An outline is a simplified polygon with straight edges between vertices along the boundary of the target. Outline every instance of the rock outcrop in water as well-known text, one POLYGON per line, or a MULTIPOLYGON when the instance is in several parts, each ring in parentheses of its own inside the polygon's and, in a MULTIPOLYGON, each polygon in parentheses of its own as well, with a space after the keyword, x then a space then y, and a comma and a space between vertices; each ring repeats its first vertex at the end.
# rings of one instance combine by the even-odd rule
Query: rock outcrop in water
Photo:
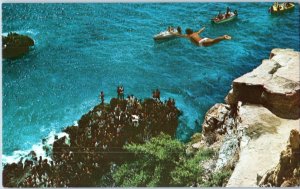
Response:
POLYGON ((3 185, 6 187, 76 187, 101 186, 101 180, 111 178, 105 178, 105 174, 115 167, 116 164, 120 164, 134 155, 125 153, 123 146, 128 143, 143 143, 153 137, 159 135, 161 131, 174 137, 178 123, 178 119, 180 112, 175 105, 175 101, 171 100, 163 102, 157 99, 146 99, 142 101, 138 100, 133 96, 123 100, 113 98, 109 104, 101 104, 96 106, 78 121, 78 126, 72 126, 68 127, 64 130, 68 135, 56 140, 53 145, 52 155, 51 156, 52 160, 50 161, 41 157, 36 157, 34 151, 30 155, 32 158, 23 162, 8 164, 4 166, 3 173, 3 185))
POLYGON ((34 46, 34 41, 30 37, 23 35, 22 35, 15 33, 10 33, 6 36, 2 36, 2 54, 3 58, 8 59, 17 58, 27 53, 28 52, 30 47, 33 46, 34 46))
MULTIPOLYGON (((262 64, 252 71, 238 78, 233 81, 232 89, 227 96, 225 100, 228 104, 216 104, 207 112, 202 126, 203 130, 201 140, 193 144, 194 147, 208 146, 219 151, 219 156, 217 160, 213 162, 209 169, 213 172, 221 171, 229 168, 232 170, 232 174, 228 181, 227 186, 232 187, 245 187, 264 185, 267 183, 272 186, 295 186, 299 185, 294 181, 298 174, 299 169, 299 165, 294 162, 297 157, 299 161, 298 153, 290 153, 290 150, 283 151, 292 129, 294 134, 299 131, 300 111, 299 53, 290 49, 273 49, 269 59, 263 61, 262 64), (259 182, 264 174, 265 175, 263 181, 259 182), (279 161, 284 164, 276 165, 279 161), (283 178, 289 181, 284 182, 283 178)), ((296 141, 297 136, 289 141, 296 141)), ((292 142, 293 146, 297 146, 296 142, 292 142)))

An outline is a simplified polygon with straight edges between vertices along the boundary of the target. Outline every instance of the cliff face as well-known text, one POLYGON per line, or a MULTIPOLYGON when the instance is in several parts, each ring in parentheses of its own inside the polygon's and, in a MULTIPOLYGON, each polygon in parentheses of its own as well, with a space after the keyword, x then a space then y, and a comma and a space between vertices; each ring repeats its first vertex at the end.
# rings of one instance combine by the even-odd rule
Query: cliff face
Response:
POLYGON ((283 150, 280 154, 280 158, 279 162, 276 167, 267 172, 263 177, 259 183, 259 186, 274 186, 281 187, 300 186, 300 135, 299 131, 295 130, 291 130, 287 145, 285 150, 283 150))
POLYGON ((288 139, 290 130, 299 128, 299 120, 291 120, 279 118, 263 106, 257 105, 242 105, 239 109, 237 129, 238 131, 238 137, 240 141, 239 150, 239 159, 236 164, 235 168, 227 185, 228 186, 257 186, 257 182, 261 176, 278 164, 280 153, 284 148, 288 139))
POLYGON ((270 59, 264 60, 260 66, 259 66, 251 72, 244 75, 234 80, 233 83, 232 89, 226 98, 226 102, 229 104, 235 104, 239 101, 255 104, 262 104, 270 110, 276 115, 283 118, 294 119, 298 119, 300 116, 299 108, 300 104, 299 68, 299 52, 296 52, 290 49, 273 49, 270 55, 270 59))
MULTIPOLYGON (((274 174, 280 172, 281 179, 293 175, 293 171, 298 173, 299 165, 293 164, 288 171, 279 171, 277 167, 272 173, 268 172, 284 159, 280 154, 285 147, 291 130, 299 131, 300 111, 299 52, 289 49, 273 49, 268 60, 263 60, 262 64, 252 71, 234 80, 232 86, 231 90, 225 99, 227 104, 217 104, 210 109, 207 113, 202 128, 203 128, 202 137, 198 144, 205 145, 218 149, 219 153, 218 158, 211 167, 212 171, 216 172, 221 170, 230 168, 233 172, 227 184, 228 187, 247 186, 258 186, 262 177, 269 181, 268 184, 272 186, 280 186, 283 181, 277 182, 274 181, 274 174), (268 174, 267 179, 264 175, 268 174)), ((260 185, 267 184, 262 180, 260 185)))

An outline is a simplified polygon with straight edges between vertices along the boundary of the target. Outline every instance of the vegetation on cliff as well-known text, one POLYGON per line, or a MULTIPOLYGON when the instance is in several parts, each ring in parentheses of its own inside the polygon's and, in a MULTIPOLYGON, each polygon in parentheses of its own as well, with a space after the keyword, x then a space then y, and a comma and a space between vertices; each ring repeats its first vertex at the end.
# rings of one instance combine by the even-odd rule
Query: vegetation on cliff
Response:
POLYGON ((127 153, 134 154, 134 157, 128 160, 112 172, 112 176, 115 186, 130 187, 130 186, 141 187, 153 187, 162 186, 167 187, 171 186, 175 187, 194 186, 192 187, 211 186, 223 186, 226 182, 231 174, 231 171, 223 170, 213 173, 207 173, 203 165, 210 159, 216 157, 216 152, 208 148, 202 148, 193 153, 187 153, 186 150, 187 146, 179 141, 164 134, 162 134, 154 138, 144 144, 129 144, 124 147, 127 153))

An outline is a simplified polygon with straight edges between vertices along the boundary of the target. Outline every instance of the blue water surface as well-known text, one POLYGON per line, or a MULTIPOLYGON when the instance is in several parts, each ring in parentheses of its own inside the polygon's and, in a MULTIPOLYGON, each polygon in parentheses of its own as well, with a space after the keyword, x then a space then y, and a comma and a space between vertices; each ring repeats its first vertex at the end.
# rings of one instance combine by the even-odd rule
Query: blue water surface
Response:
POLYGON ((2 60, 3 72, 3 153, 8 155, 17 150, 26 150, 53 131, 59 132, 63 128, 70 125, 99 102, 98 97, 100 90, 104 90, 106 100, 116 96, 116 87, 120 84, 124 85, 126 94, 133 94, 139 98, 150 97, 153 89, 160 88, 163 99, 175 98, 176 104, 183 112, 180 125, 177 134, 178 138, 185 140, 193 133, 200 130, 199 126, 195 127, 194 122, 197 118, 201 124, 206 112, 214 103, 223 102, 233 79, 250 71, 261 63, 262 59, 268 58, 270 51, 274 48, 292 48, 299 51, 299 6, 293 11, 277 16, 270 15, 267 10, 271 3, 168 3, 74 4, 2 4, 2 33, 13 31, 31 36, 37 44, 28 54, 17 60, 2 60), (161 43, 155 43, 152 37, 170 25, 180 26, 184 29, 190 27, 195 30, 205 26, 204 37, 215 37, 226 34, 231 35, 232 39, 207 48, 196 47, 185 39, 177 39, 161 43), (214 26, 209 20, 220 10, 225 11, 227 6, 238 10, 239 14, 238 19, 232 22, 214 26))

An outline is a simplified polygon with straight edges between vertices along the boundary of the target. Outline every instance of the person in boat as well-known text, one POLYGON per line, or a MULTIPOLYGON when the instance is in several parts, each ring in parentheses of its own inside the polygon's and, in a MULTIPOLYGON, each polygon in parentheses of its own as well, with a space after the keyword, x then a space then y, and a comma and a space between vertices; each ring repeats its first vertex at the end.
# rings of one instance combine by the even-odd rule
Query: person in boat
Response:
POLYGON ((194 44, 201 47, 201 46, 206 47, 216 44, 224 40, 229 40, 232 38, 228 35, 224 35, 213 39, 209 38, 206 38, 200 37, 200 34, 204 31, 205 27, 203 27, 203 28, 196 32, 189 28, 186 29, 186 34, 179 34, 172 32, 171 33, 180 37, 186 38, 188 39, 194 44))
POLYGON ((274 2, 274 3, 270 8, 269 10, 272 14, 275 10, 275 6, 277 11, 280 9, 278 9, 279 5, 278 2, 274 2))
POLYGON ((277 11, 280 11, 280 6, 278 2, 275 2, 275 5, 277 9, 277 11))
POLYGON ((220 10, 217 17, 220 21, 222 19, 223 17, 223 16, 220 10))
POLYGON ((167 30, 168 31, 170 32, 175 30, 174 29, 172 26, 169 26, 167 30))
POLYGON ((287 3, 284 3, 286 8, 288 8, 292 6, 293 5, 289 2, 285 2, 287 3))
POLYGON ((182 34, 182 30, 180 26, 177 27, 177 32, 180 34, 182 34))
POLYGON ((228 18, 230 15, 230 8, 228 7, 227 6, 226 13, 225 17, 228 18))

